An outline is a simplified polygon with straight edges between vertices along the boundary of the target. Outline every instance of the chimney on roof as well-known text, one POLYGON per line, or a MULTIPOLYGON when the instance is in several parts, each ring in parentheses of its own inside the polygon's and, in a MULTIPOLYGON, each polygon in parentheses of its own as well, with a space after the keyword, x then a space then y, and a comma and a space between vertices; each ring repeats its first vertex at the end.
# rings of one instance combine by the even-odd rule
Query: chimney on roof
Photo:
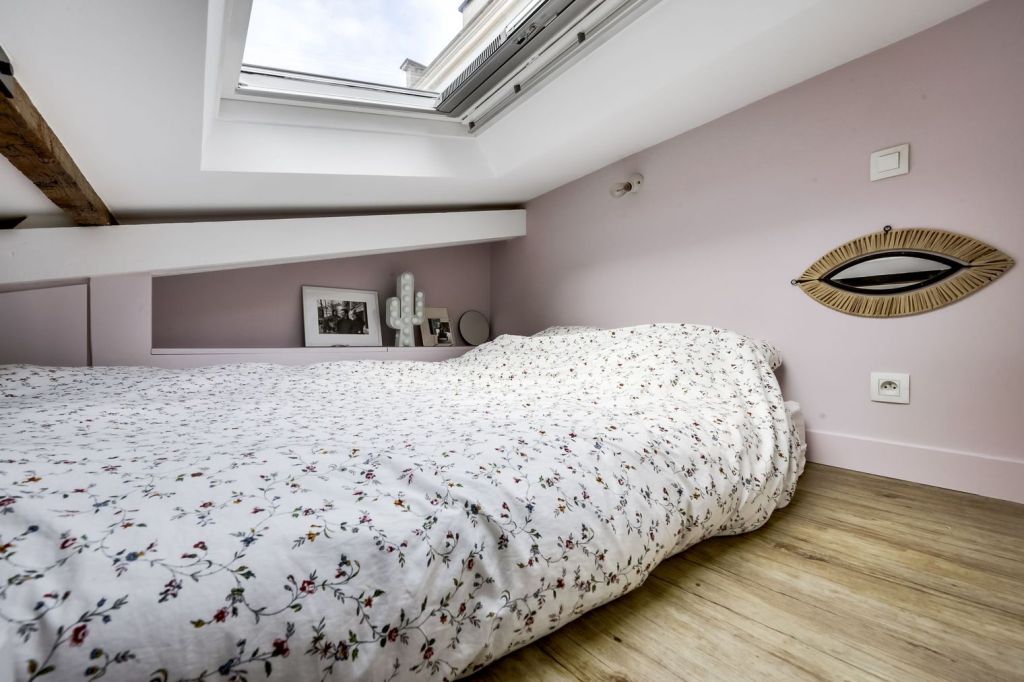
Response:
POLYGON ((426 70, 426 66, 412 59, 406 58, 399 68, 406 73, 406 86, 410 88, 415 88, 426 70))
POLYGON ((487 0, 463 0, 458 9, 463 16, 463 26, 466 26, 479 12, 487 4, 487 0))

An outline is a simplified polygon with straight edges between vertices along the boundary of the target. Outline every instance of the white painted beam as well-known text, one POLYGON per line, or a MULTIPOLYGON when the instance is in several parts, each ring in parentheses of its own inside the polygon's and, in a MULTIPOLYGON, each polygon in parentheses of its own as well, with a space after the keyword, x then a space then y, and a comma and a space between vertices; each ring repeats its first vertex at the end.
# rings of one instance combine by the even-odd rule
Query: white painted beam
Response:
POLYGON ((160 224, 79 228, 19 229, 0 231, 0 285, 75 278, 142 273, 156 274, 190 272, 299 261, 338 258, 511 239, 526 235, 526 221, 524 209, 334 217, 160 224))

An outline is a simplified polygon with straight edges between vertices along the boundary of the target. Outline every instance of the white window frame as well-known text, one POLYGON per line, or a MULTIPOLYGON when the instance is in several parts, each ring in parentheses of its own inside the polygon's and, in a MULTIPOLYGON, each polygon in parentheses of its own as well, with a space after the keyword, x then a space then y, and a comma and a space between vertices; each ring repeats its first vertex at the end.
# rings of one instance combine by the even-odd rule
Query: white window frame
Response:
POLYGON ((241 64, 236 92, 241 95, 299 100, 310 100, 328 103, 357 105, 376 108, 436 114, 442 117, 435 109, 439 95, 435 93, 401 87, 305 73, 281 69, 241 64))
POLYGON ((580 59, 659 0, 601 0, 559 35, 538 46, 531 58, 482 96, 461 116, 454 117, 435 110, 439 93, 266 67, 243 65, 242 59, 253 0, 223 0, 226 4, 222 37, 219 92, 222 99, 304 106, 365 114, 376 114, 405 119, 410 134, 425 132, 423 125, 429 125, 430 134, 438 134, 439 125, 445 135, 476 135, 533 92, 580 59), (582 41, 577 37, 582 33, 586 37, 582 41))

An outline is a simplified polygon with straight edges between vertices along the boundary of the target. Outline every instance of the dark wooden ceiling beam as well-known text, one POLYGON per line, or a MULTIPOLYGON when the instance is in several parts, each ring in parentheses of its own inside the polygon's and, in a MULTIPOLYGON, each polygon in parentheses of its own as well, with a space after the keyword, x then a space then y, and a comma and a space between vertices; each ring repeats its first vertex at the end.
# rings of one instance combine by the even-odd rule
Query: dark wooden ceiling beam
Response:
POLYGON ((28 178, 55 204, 63 210, 79 225, 105 225, 116 224, 114 217, 87 180, 70 155, 16 80, 8 58, 0 48, 0 152, 23 174, 28 178))

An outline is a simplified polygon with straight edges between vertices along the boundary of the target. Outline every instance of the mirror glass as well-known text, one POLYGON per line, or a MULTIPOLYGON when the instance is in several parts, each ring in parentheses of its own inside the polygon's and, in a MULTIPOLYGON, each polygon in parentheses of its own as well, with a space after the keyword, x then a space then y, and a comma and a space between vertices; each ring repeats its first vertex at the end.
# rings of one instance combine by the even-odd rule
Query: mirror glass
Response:
POLYGON ((459 320, 459 332, 464 341, 469 345, 473 346, 477 346, 488 341, 490 334, 490 327, 487 318, 478 311, 473 310, 463 313, 459 320))
POLYGON ((900 251, 874 253, 845 263, 824 277, 824 281, 843 290, 865 294, 886 295, 910 291, 934 284, 947 278, 963 268, 963 264, 948 258, 924 252, 900 251))

